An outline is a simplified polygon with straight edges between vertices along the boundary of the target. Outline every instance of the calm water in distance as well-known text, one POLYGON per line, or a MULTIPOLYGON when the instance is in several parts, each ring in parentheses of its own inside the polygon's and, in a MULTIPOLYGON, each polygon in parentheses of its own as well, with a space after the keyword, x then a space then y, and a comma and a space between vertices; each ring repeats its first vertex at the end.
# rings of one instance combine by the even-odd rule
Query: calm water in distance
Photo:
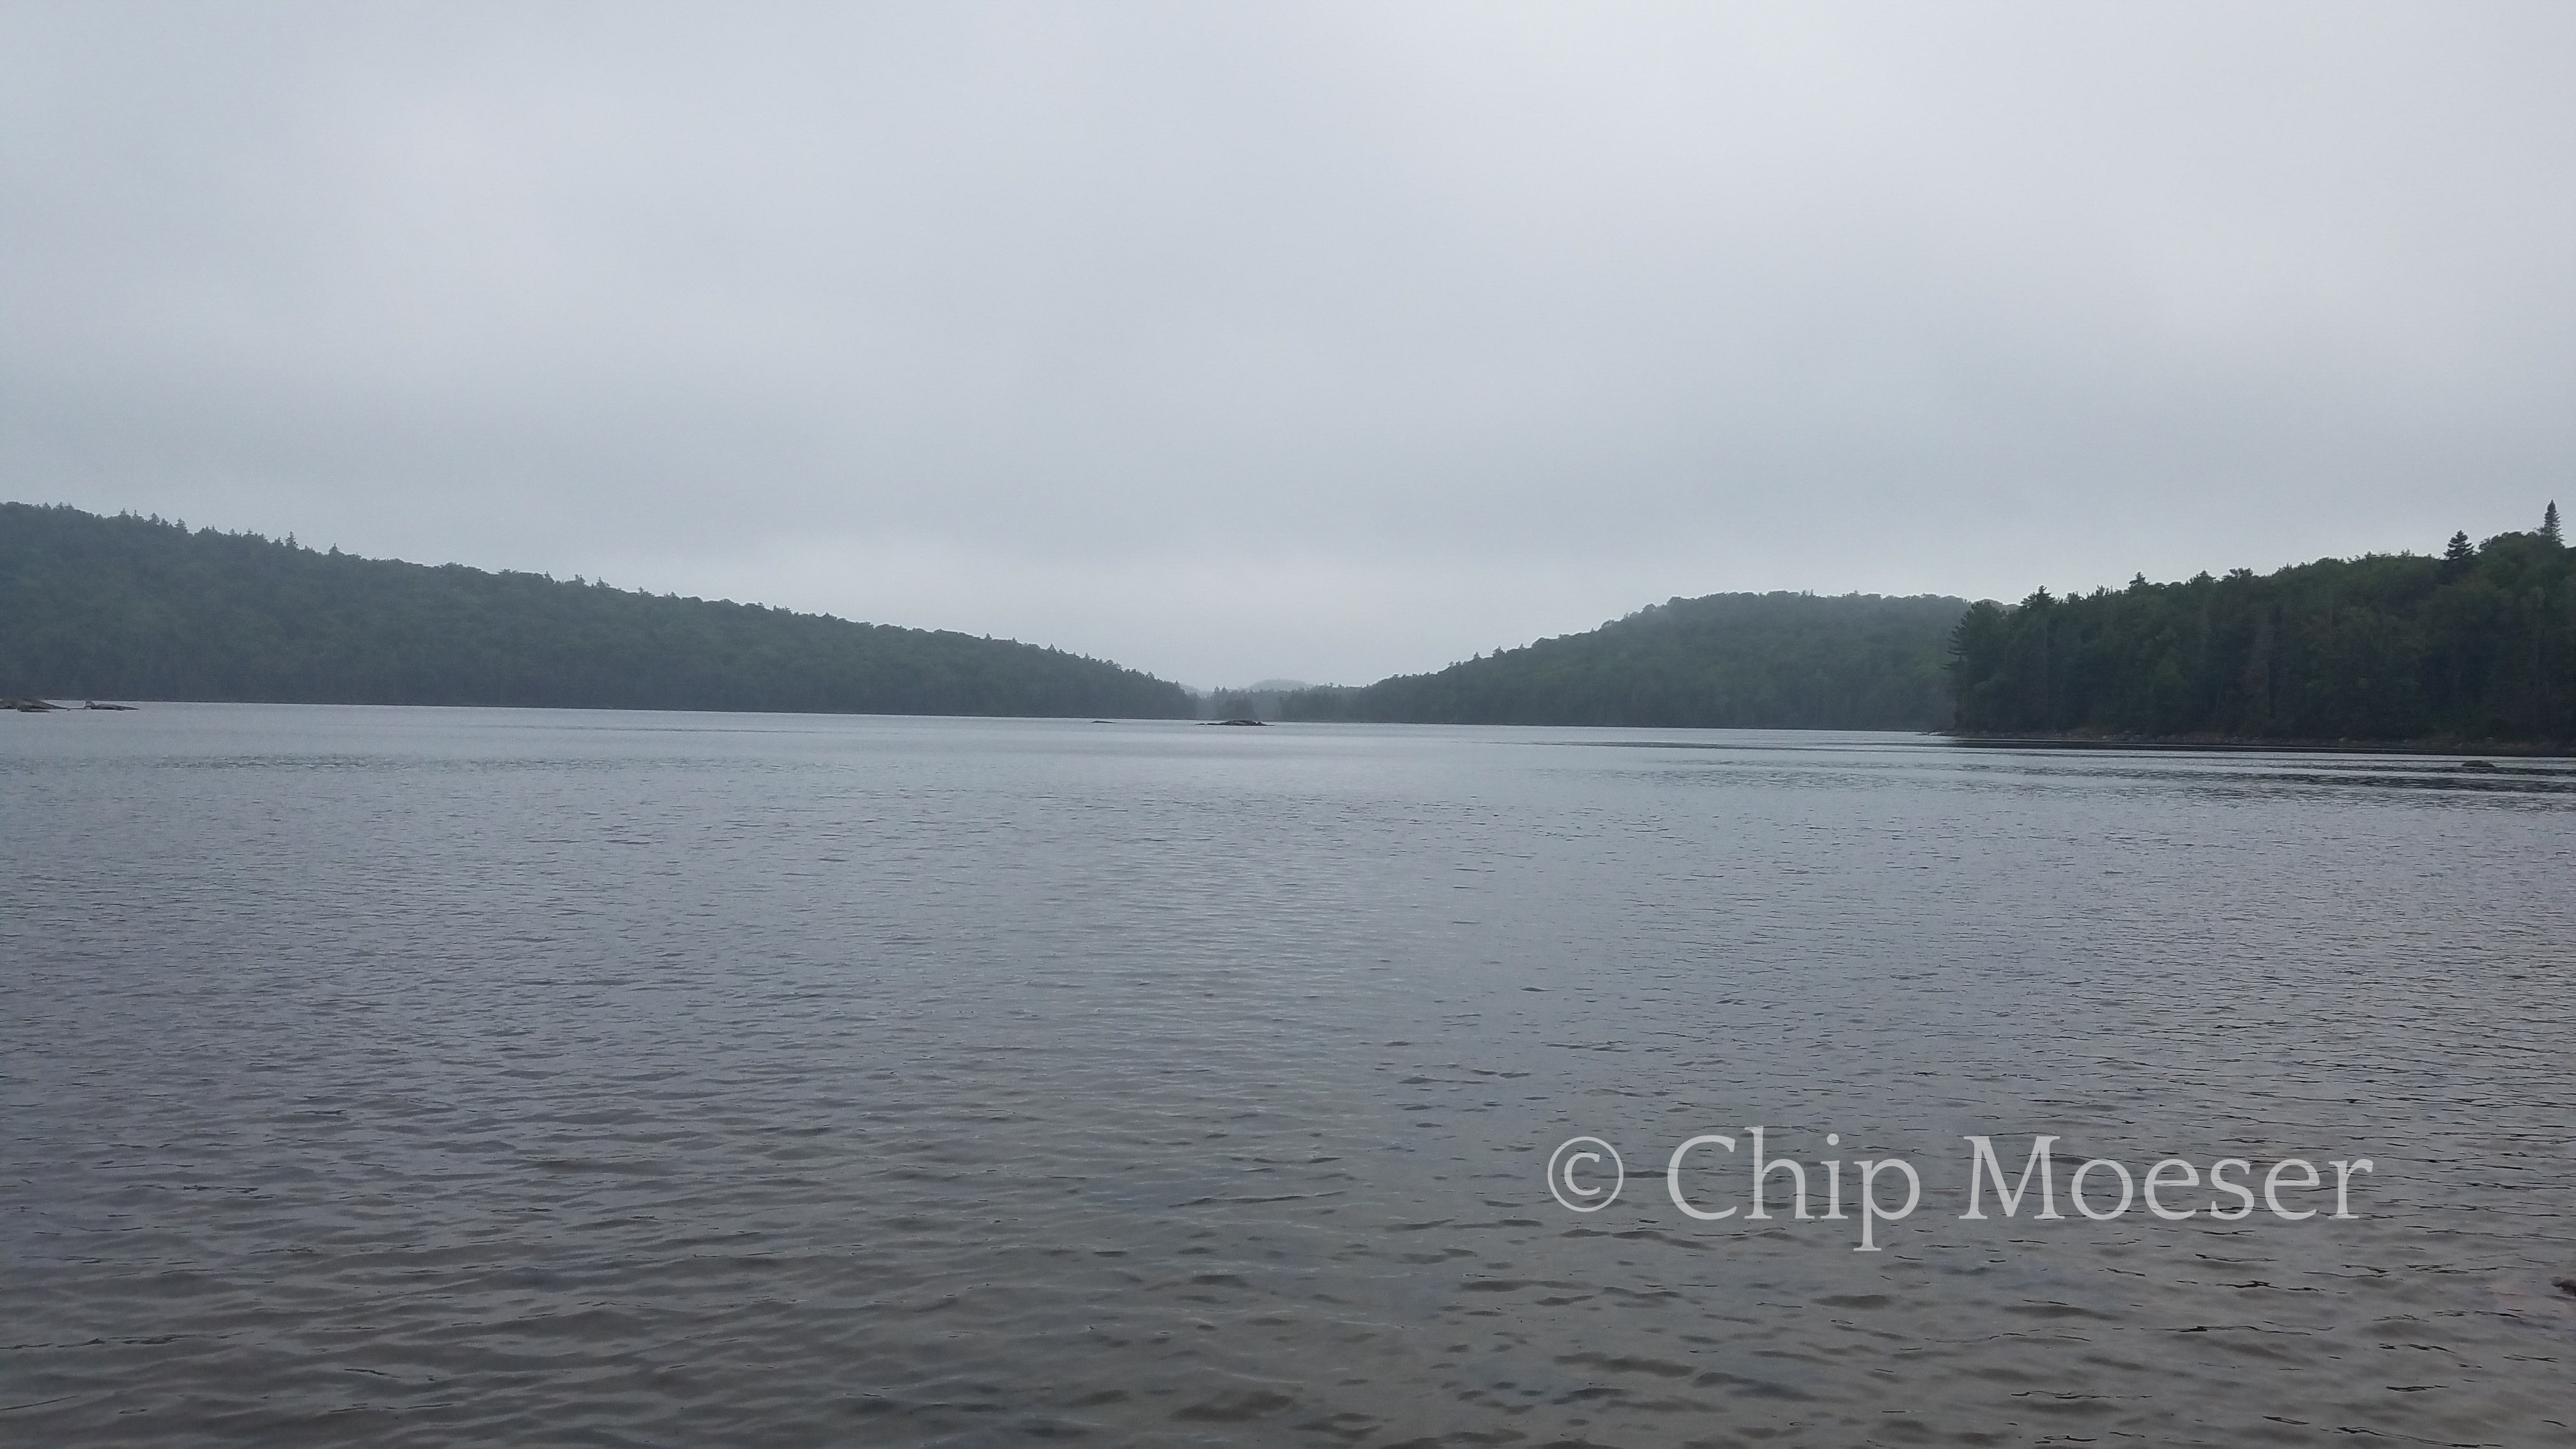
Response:
MULTIPOLYGON (((2086 1443, 2568 1445, 2575 1435, 2576 1190, 2576 779, 2561 762, 2472 774, 2435 758, 1994 751, 1896 735, 1155 724, 176 705, 0 721, 0 1442, 33 1445, 1857 1445, 2086 1443), (2021 1154, 2041 1132, 2073 1163, 2372 1158, 2345 1219, 1960 1219, 1971 1133, 2021 1154), (1853 1222, 1792 1219, 1783 1176, 1766 1221, 1689 1219, 1665 1195, 1664 1161, 1688 1137, 1752 1127, 1807 1165, 1904 1158, 1923 1176, 1923 1207, 1860 1254, 1853 1222), (1550 1196, 1549 1154, 1578 1132, 1618 1145, 1631 1177, 1609 1208, 1576 1215, 1550 1196)), ((1750 1203, 1746 1172, 1704 1147, 1688 1188, 1707 1207, 1750 1203)))

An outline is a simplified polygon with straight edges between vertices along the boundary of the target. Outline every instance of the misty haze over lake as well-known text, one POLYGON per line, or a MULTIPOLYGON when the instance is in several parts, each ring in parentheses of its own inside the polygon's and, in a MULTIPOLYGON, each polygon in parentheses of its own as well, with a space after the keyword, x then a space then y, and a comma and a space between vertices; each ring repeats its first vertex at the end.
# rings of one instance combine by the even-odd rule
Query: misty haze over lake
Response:
POLYGON ((1277 676, 1354 685, 1597 624, 1666 598, 1777 589, 1998 598, 2401 549, 2524 526, 2576 473, 2564 381, 2576 372, 2576 14, 2562 4, 2066 7, 1384 4, 135 6, 24 0, 0 9, 0 179, 12 242, 0 280, 0 457, 12 498, 159 514, 374 556, 514 569, 1055 645, 1205 688, 1277 676))

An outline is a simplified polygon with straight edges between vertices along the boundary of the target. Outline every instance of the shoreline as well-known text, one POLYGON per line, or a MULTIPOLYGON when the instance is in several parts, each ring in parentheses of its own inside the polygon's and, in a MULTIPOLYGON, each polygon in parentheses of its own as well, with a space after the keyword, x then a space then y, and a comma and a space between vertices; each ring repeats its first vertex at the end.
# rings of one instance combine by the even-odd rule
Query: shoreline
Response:
POLYGON ((1947 730, 1932 732, 1950 743, 1981 748, 2068 749, 2240 753, 2318 753, 2576 759, 2576 744, 2527 741, 2474 741, 2446 739, 2385 741, 2338 739, 2283 739, 2230 736, 2135 736, 2071 734, 1989 734, 1947 730))

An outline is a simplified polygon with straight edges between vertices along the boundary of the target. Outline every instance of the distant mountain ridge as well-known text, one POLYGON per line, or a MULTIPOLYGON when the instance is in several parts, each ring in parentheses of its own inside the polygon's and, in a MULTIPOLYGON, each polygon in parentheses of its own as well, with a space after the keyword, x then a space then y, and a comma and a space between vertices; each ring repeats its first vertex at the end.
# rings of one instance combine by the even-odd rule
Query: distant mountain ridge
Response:
POLYGON ((1016 642, 850 621, 724 601, 658 596, 528 574, 373 559, 127 515, 106 517, 63 506, 0 503, 0 696, 227 701, 585 707, 747 711, 1189 718, 1195 702, 1179 685, 1101 661, 1016 642))
POLYGON ((1951 723, 1951 693, 1945 663, 1951 633, 1970 606, 1966 600, 1941 596, 1817 595, 1779 592, 1673 599, 1583 633, 1548 639, 1418 675, 1396 676, 1362 688, 1311 688, 1280 699, 1282 719, 1471 724, 1521 724, 1691 728, 1795 728, 1936 730, 1951 723))

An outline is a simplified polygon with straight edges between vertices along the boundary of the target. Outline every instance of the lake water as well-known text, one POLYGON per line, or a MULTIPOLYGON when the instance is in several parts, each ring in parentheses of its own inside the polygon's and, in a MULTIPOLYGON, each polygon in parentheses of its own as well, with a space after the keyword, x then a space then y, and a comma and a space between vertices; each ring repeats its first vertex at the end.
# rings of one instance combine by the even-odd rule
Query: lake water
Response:
POLYGON ((1981 751, 1905 736, 158 706, 136 713, 0 717, 0 1340, 0 1439, 14 1444, 1165 1445, 2337 1444, 2566 1445, 2575 1432, 2576 1172, 2576 778, 2561 761, 2472 773, 2438 758, 1981 751), (2064 1179, 2087 1158, 2149 1166, 2310 1159, 2328 1182, 2230 1222, 2208 1188, 2164 1191, 2190 1218, 2076 1216, 2064 1179), (1970 1135, 1989 1135, 2016 1174, 2035 1134, 2054 1134, 2060 1218, 1964 1218, 1970 1135), (1616 1145, 1629 1180, 1598 1212, 1559 1205, 1550 1154, 1578 1133, 1616 1145), (1756 1222, 1742 1154, 1757 1123, 1847 1214, 1795 1220, 1785 1170, 1756 1222), (1922 1206, 1858 1253, 1857 1161, 1915 1167, 1922 1206), (2330 1161, 2368 1158, 2336 1219, 2330 1161), (1680 1179, 1693 1219, 1668 1194, 1672 1150, 1704 1133, 1680 1179))

